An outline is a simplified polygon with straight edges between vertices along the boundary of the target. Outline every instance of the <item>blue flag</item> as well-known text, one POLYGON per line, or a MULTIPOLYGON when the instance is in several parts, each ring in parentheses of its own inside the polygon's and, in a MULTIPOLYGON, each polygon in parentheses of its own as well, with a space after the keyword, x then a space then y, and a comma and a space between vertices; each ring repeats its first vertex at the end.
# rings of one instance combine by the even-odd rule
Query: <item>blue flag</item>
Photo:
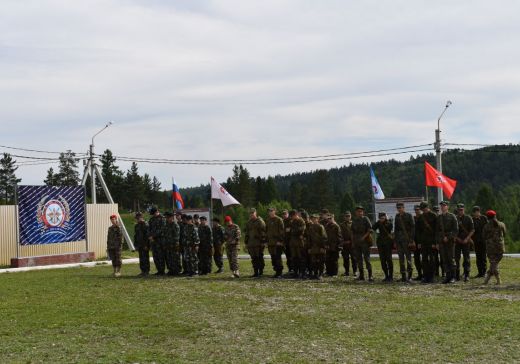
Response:
POLYGON ((385 196, 378 181, 372 168, 371 166, 370 168, 371 180, 373 193, 374 199, 379 200, 385 199, 385 196))

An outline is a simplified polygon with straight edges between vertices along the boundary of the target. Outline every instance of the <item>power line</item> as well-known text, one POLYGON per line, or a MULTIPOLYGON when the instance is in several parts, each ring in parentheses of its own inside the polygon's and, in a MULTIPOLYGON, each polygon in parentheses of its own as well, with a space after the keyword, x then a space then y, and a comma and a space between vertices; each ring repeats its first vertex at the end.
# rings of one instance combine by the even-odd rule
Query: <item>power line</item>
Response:
MULTIPOLYGON (((0 149, 1 148, 16 150, 31 152, 39 153, 52 154, 61 154, 65 152, 49 151, 40 150, 24 148, 7 146, 3 145, 0 145, 0 149)), ((75 153, 73 154, 80 155, 86 155, 86 153, 75 153)))

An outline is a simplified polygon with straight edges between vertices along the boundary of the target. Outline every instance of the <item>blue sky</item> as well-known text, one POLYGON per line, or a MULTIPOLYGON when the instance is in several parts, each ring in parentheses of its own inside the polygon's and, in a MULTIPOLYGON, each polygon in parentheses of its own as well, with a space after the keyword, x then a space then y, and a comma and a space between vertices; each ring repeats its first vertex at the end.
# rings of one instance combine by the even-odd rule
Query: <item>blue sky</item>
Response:
MULTIPOLYGON (((448 99, 454 102, 442 123, 443 137, 448 142, 479 143, 518 143, 520 139, 520 27, 520 3, 513 1, 361 1, 117 1, 6 1, 0 2, 0 122, 2 126, 0 144, 50 150, 87 151, 90 137, 110 119, 116 123, 97 138, 97 150, 112 149, 115 155, 147 157, 197 159, 266 158, 351 152, 432 142, 437 117, 448 99)), ((172 166, 141 164, 141 171, 158 176, 166 188, 173 175, 181 187, 206 183, 212 175, 223 181, 231 172, 231 167, 172 166)), ((339 161, 322 163, 248 167, 253 175, 283 174, 349 164, 339 161)), ((23 183, 40 183, 49 165, 19 167, 23 183)))

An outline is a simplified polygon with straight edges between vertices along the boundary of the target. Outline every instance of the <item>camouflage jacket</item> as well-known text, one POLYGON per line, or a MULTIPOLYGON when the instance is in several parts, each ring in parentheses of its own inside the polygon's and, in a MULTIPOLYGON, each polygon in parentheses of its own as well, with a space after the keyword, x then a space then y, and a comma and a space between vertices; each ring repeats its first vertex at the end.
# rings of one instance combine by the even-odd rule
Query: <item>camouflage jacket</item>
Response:
POLYGON ((261 245, 266 243, 266 225, 264 221, 260 216, 255 219, 251 219, 247 222, 245 230, 245 244, 252 247, 261 245))
POLYGON ((174 221, 172 222, 166 222, 163 228, 163 239, 165 246, 170 247, 168 248, 174 247, 178 247, 179 245, 180 232, 180 228, 178 224, 174 221))
POLYGON ((327 238, 327 250, 335 252, 339 249, 339 247, 343 245, 342 237, 341 234, 341 230, 339 226, 336 222, 330 221, 325 227, 327 238))
POLYGON ((355 216, 352 220, 352 224, 351 226, 353 238, 353 244, 358 244, 366 242, 361 240, 363 236, 372 231, 372 225, 370 221, 367 216, 359 217, 355 216))
POLYGON ((343 242, 348 242, 348 241, 352 242, 352 221, 346 222, 348 221, 344 221, 340 224, 341 234, 343 242))
POLYGON ((312 255, 323 254, 327 243, 327 235, 324 226, 318 223, 314 224, 309 224, 307 231, 307 248, 312 255))
POLYGON ((392 233, 393 227, 392 222, 391 222, 387 220, 383 223, 382 223, 378 220, 373 226, 373 230, 374 230, 378 233, 376 243, 379 244, 393 244, 393 238, 392 233))
POLYGON ((291 236, 290 231, 291 233, 291 219, 289 218, 283 220, 284 226, 284 240, 285 244, 289 244, 291 236))
POLYGON ((179 240, 181 248, 186 246, 186 225, 188 225, 184 222, 180 222, 179 225, 179 240))
POLYGON ((280 242, 283 243, 285 240, 285 236, 284 223, 282 219, 277 216, 269 217, 266 222, 266 229, 267 239, 268 245, 273 246, 280 242))
POLYGON ((116 225, 111 225, 108 230, 107 243, 107 249, 120 249, 122 246, 122 241, 123 237, 122 232, 120 227, 116 225))
POLYGON ((149 249, 150 247, 150 242, 148 238, 148 227, 147 222, 143 221, 141 222, 137 222, 134 227, 134 244, 136 249, 149 249))
POLYGON ((405 212, 402 215, 398 213, 395 217, 394 226, 395 236, 396 240, 401 241, 412 242, 415 238, 415 220, 411 214, 405 212))
POLYGON ((201 243, 200 242, 197 229, 195 225, 190 224, 186 224, 185 229, 185 235, 186 233, 185 241, 186 247, 190 247, 197 246, 201 243))
POLYGON ((161 244, 163 240, 163 233, 165 222, 165 221, 162 215, 157 215, 159 216, 152 216, 149 221, 148 224, 148 235, 153 239, 152 244, 156 243, 157 244, 161 244))
POLYGON ((416 234, 415 239, 417 244, 426 245, 435 245, 436 243, 437 217, 433 212, 429 211, 424 213, 419 216, 416 222, 416 227, 415 232, 416 234))
POLYGON ((445 214, 440 214, 437 216, 436 233, 436 241, 441 244, 445 237, 452 242, 458 234, 458 224, 457 219, 455 215, 449 212, 445 214))
POLYGON ((488 256, 503 254, 505 251, 505 243, 506 227, 504 223, 499 221, 495 219, 492 219, 484 226, 483 231, 483 238, 485 242, 486 246, 486 252, 488 256))
POLYGON ((302 218, 298 217, 294 220, 291 220, 290 229, 290 244, 295 244, 299 245, 303 247, 304 243, 304 237, 306 228, 306 224, 304 220, 302 218))
POLYGON ((213 241, 214 245, 220 245, 224 244, 225 240, 225 230, 221 225, 217 225, 217 226, 213 228, 213 241))
POLYGON ((478 216, 480 217, 473 217, 473 221, 475 232, 473 236, 473 240, 478 243, 483 242, 483 229, 486 224, 487 224, 488 220, 486 216, 482 215, 478 216))
POLYGON ((238 225, 234 224, 229 224, 231 225, 226 225, 224 235, 225 241, 227 245, 238 245, 240 242, 241 235, 241 231, 238 225))
POLYGON ((470 216, 466 215, 462 215, 462 216, 457 215, 458 229, 458 233, 457 237, 462 240, 466 238, 470 235, 470 233, 474 232, 474 227, 473 220, 470 216))
POLYGON ((213 245, 213 233, 211 228, 207 225, 200 225, 198 228, 198 232, 200 241, 200 245, 204 247, 212 247, 213 245))

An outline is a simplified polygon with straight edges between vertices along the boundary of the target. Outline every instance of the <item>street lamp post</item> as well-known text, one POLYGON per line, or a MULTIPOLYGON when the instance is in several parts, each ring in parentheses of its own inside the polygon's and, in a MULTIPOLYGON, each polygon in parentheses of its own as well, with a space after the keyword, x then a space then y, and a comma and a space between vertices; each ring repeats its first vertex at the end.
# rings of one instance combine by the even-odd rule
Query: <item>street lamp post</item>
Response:
MULTIPOLYGON (((440 132, 441 134, 440 125, 440 121, 443 116, 452 103, 452 102, 448 100, 443 110, 438 119, 437 129, 435 131, 435 143, 434 145, 436 153, 436 167, 439 172, 442 173, 442 156, 441 143, 440 132)), ((443 192, 442 188, 438 187, 437 190, 437 205, 443 200, 443 192)))
POLYGON ((95 159, 94 147, 94 141, 95 137, 112 125, 112 122, 110 121, 99 131, 95 134, 93 135, 89 151, 90 155, 90 164, 91 188, 92 204, 96 204, 97 202, 96 191, 96 177, 95 164, 94 157, 95 159))

